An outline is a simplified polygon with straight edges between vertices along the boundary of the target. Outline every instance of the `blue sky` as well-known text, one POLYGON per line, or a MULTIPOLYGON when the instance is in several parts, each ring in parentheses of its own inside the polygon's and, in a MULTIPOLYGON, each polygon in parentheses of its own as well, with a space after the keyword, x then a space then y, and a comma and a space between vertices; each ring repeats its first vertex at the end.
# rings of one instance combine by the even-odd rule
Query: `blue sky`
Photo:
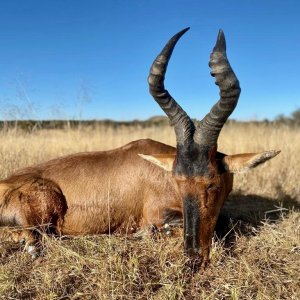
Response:
POLYGON ((179 42, 173 54, 167 73, 166 86, 170 93, 193 118, 202 118, 218 98, 218 90, 209 74, 208 61, 219 28, 223 28, 226 36, 228 57, 240 81, 242 91, 238 105, 231 118, 242 120, 272 118, 282 113, 287 115, 300 106, 300 0, 245 0, 241 1, 225 0, 206 1, 194 0, 147 0, 114 0, 110 1, 94 0, 44 0, 7 0, 0 3, 0 118, 18 117, 42 119, 55 118, 111 119, 120 120, 143 119, 163 113, 148 93, 147 76, 152 61, 171 36, 188 25, 192 28, 179 42))

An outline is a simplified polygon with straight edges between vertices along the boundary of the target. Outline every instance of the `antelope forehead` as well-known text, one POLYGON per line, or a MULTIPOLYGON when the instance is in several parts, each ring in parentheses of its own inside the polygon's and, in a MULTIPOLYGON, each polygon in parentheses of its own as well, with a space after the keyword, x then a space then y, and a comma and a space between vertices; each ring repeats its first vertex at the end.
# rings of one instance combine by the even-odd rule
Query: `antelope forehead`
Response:
POLYGON ((180 175, 184 175, 188 177, 195 177, 202 176, 209 177, 212 175, 211 170, 209 158, 210 158, 209 151, 200 151, 196 148, 192 149, 186 149, 177 149, 176 162, 174 168, 175 174, 180 175))
POLYGON ((184 161, 179 161, 181 162, 176 164, 174 170, 176 175, 181 175, 185 176, 189 178, 201 178, 203 177, 208 178, 212 176, 208 163, 202 161, 195 163, 196 162, 184 161))
POLYGON ((197 189, 201 188, 205 189, 212 184, 219 184, 219 179, 218 177, 206 176, 190 176, 175 174, 175 179, 178 184, 184 186, 197 186, 197 189))

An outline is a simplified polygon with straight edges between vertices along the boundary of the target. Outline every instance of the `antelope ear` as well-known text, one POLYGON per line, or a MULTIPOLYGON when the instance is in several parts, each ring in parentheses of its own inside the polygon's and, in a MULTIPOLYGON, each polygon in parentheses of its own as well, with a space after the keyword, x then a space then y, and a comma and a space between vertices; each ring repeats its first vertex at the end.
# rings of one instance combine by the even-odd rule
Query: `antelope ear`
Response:
POLYGON ((175 158, 176 155, 174 154, 158 154, 150 155, 138 154, 140 157, 162 168, 167 171, 172 171, 173 165, 175 158))
POLYGON ((250 153, 231 155, 224 156, 222 160, 222 164, 225 169, 228 173, 241 173, 246 172, 255 167, 274 157, 280 153, 282 151, 274 150, 269 150, 271 151, 267 151, 259 153, 250 153))

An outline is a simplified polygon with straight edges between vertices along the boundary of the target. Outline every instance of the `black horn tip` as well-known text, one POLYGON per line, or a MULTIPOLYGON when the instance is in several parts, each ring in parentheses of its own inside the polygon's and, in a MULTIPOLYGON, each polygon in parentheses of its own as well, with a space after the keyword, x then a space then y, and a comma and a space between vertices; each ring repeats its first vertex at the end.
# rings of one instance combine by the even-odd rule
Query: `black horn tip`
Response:
POLYGON ((191 28, 189 27, 186 28, 180 31, 176 34, 173 36, 171 40, 175 40, 177 42, 181 37, 183 35, 191 28))
POLYGON ((182 35, 190 29, 190 27, 188 27, 184 29, 179 32, 179 35, 181 32, 181 36, 182 35))
POLYGON ((220 29, 218 35, 216 43, 214 49, 214 51, 219 52, 225 52, 226 50, 226 42, 224 33, 222 29, 220 29))
MULTIPOLYGON (((166 67, 171 56, 173 51, 176 44, 183 34, 189 30, 191 28, 189 27, 186 28, 180 31, 171 38, 165 46, 161 52, 157 57, 154 62, 155 63, 157 63, 159 61, 160 63, 164 62, 163 63, 166 67)), ((150 71, 151 74, 153 68, 153 64, 150 71)), ((165 67, 165 70, 162 72, 165 73, 166 69, 165 67)))

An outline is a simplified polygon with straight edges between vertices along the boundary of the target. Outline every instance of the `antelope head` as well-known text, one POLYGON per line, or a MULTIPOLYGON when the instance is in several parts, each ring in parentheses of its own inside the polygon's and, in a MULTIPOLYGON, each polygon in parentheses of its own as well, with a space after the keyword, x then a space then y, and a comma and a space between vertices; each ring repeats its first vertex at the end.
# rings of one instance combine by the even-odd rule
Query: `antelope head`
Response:
POLYGON ((210 112, 196 125, 164 87, 164 79, 168 63, 176 43, 189 28, 186 28, 172 37, 154 61, 151 67, 148 79, 151 94, 169 118, 175 130, 177 144, 176 149, 176 155, 142 155, 143 158, 172 173, 173 178, 183 202, 184 236, 185 252, 190 256, 197 255, 201 247, 201 256, 205 264, 209 261, 209 252, 214 229, 221 208, 232 187, 232 173, 245 171, 252 168, 277 155, 280 151, 269 151, 261 153, 243 154, 228 156, 217 151, 217 143, 220 132, 224 124, 236 106, 241 91, 239 82, 228 61, 226 53, 226 44, 223 30, 219 31, 216 43, 210 58, 209 65, 211 69, 211 73, 220 89, 220 99, 212 108, 210 112))

